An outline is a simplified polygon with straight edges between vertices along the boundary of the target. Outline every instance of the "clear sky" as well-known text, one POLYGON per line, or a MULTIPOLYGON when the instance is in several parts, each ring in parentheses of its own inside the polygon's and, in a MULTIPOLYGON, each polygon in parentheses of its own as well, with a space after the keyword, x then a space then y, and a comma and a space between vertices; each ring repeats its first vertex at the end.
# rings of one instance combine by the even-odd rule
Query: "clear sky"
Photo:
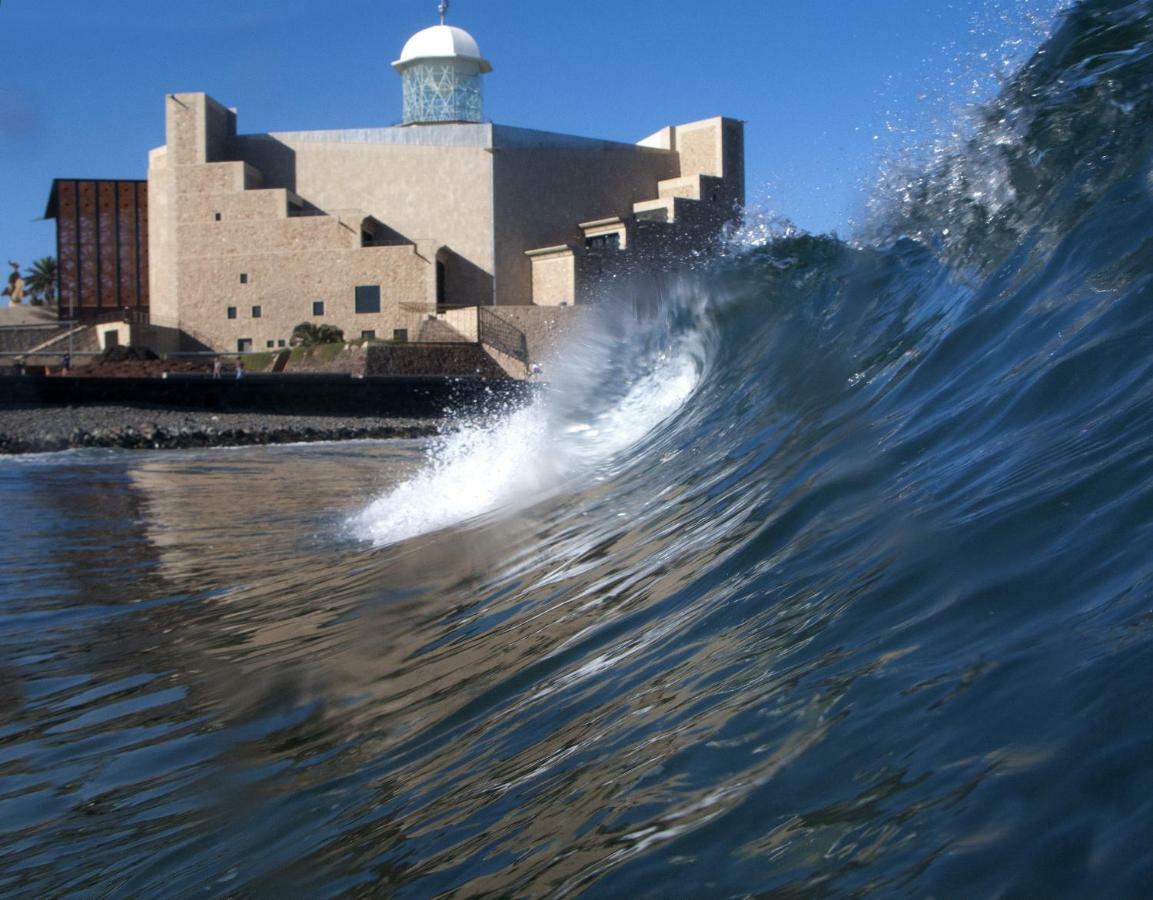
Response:
MULTIPOLYGON (((486 115, 497 123, 633 142, 666 125, 722 114, 745 120, 749 204, 789 218, 807 230, 849 232, 882 155, 945 134, 958 120, 954 110, 975 96, 988 96, 1009 55, 1018 62, 1035 48, 1059 5, 1057 0, 595 0, 529 3, 525 0, 453 0, 448 21, 471 31, 496 70, 486 79, 486 115)), ((30 261, 55 252, 54 223, 41 221, 53 177, 145 178, 148 150, 163 143, 163 97, 169 91, 204 91, 239 111, 241 132, 387 126, 400 120, 401 82, 389 65, 411 33, 436 22, 435 0, 0 0, 0 260, 30 261)))

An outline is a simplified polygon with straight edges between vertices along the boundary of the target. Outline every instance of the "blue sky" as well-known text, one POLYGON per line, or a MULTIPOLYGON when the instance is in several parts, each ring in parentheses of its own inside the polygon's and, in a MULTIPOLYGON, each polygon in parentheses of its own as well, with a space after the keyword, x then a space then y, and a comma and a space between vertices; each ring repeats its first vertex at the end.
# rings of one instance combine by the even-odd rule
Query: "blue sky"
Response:
MULTIPOLYGON (((1056 0, 792 0, 634 0, 528 3, 523 0, 453 0, 449 21, 471 31, 496 69, 486 80, 486 114, 495 122, 632 142, 666 125, 720 114, 745 119, 749 202, 811 230, 849 232, 882 156, 945 134, 958 122, 957 108, 993 90, 997 73, 1035 48, 1058 5, 1056 0)), ((0 0, 0 38, 4 47, 0 77, 0 259, 23 262, 54 252, 54 223, 39 221, 54 177, 144 178, 149 149, 163 143, 163 96, 171 91, 205 91, 239 111, 241 132, 386 126, 400 119, 401 84, 389 65, 411 33, 436 21, 434 0, 0 0)))

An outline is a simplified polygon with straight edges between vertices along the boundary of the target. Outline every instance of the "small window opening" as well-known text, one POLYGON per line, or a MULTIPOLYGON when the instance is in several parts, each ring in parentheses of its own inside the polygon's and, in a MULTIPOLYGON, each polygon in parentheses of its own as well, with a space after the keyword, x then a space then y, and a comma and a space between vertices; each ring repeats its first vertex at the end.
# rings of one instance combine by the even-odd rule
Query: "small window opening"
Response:
POLYGON ((379 314, 381 309, 380 288, 377 284, 367 286, 356 286, 355 291, 355 313, 360 314, 379 314))
POLYGON ((600 251, 618 251, 620 248, 620 232, 613 232, 608 234, 598 235, 586 238, 585 245, 587 250, 600 251))

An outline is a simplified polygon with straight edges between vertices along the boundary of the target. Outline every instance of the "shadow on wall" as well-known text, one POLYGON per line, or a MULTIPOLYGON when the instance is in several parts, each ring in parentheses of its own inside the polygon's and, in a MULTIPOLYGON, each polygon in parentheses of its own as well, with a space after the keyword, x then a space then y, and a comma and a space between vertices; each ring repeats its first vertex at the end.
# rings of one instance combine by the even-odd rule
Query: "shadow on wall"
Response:
POLYGON ((263 174, 262 188, 284 188, 296 193, 297 169, 295 150, 270 135, 245 135, 234 138, 230 154, 234 159, 243 161, 257 168, 263 174))
POLYGON ((437 304, 443 306, 487 306, 492 304, 494 287, 493 276, 480 267, 448 247, 442 247, 436 254, 437 272, 437 304))

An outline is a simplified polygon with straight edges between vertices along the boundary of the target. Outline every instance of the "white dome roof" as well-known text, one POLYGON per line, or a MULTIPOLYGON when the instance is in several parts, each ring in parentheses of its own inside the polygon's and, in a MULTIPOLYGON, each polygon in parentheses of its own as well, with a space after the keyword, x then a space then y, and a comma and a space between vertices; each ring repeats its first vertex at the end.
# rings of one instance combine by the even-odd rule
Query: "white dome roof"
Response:
POLYGON ((412 36, 405 44, 399 59, 393 63, 394 67, 401 69, 418 60, 456 58, 479 63, 482 72, 490 72, 493 68, 481 55, 477 42, 468 32, 454 26, 437 25, 425 29, 412 36))

